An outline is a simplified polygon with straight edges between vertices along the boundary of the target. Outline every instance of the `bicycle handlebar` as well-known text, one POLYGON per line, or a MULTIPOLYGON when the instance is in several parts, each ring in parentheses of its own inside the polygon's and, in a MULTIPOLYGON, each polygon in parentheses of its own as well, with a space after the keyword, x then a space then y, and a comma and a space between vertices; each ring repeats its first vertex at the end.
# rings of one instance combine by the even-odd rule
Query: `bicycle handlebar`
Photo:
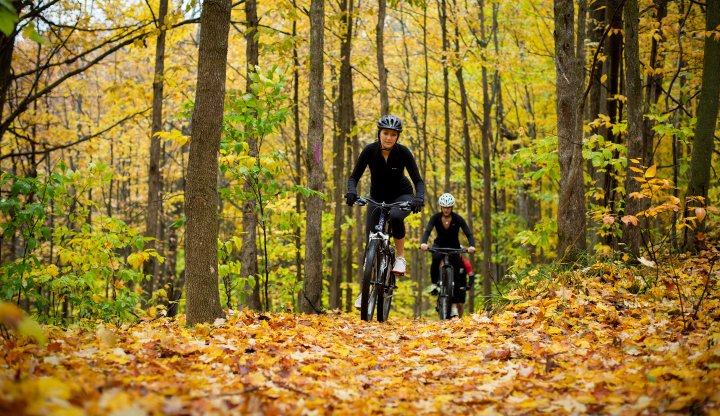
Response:
POLYGON ((409 201, 404 201, 388 203, 376 201, 368 197, 358 197, 354 205, 362 206, 369 205, 384 208, 398 208, 404 211, 408 211, 411 210, 409 201))
POLYGON ((465 248, 455 248, 433 247, 429 247, 428 246, 427 251, 432 252, 437 252, 443 254, 449 254, 460 253, 460 254, 464 253, 468 253, 468 250, 465 248))

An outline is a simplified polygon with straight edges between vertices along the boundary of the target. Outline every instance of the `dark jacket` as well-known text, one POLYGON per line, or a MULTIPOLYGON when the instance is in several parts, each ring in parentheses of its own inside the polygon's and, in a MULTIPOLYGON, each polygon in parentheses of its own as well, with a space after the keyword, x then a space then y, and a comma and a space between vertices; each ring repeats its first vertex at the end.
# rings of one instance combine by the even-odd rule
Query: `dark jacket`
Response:
POLYGON ((429 220, 426 229, 421 238, 421 243, 427 243, 431 232, 434 227, 437 235, 434 241, 434 246, 446 248, 460 248, 459 234, 461 228, 468 239, 469 246, 475 246, 475 242, 473 234, 463 217, 453 212, 451 214, 451 224, 447 230, 442 223, 442 213, 440 212, 433 215, 429 220))
POLYGON ((418 169, 415 159, 410 151, 406 146, 396 143, 390 152, 386 161, 381 153, 379 142, 376 141, 367 145, 362 151, 348 181, 348 192, 357 194, 356 187, 366 168, 370 167, 371 177, 370 198, 380 202, 391 202, 400 196, 414 193, 416 198, 424 199, 425 186, 418 169), (412 182, 403 174, 406 169, 412 182), (413 183, 416 188, 413 193, 413 183))

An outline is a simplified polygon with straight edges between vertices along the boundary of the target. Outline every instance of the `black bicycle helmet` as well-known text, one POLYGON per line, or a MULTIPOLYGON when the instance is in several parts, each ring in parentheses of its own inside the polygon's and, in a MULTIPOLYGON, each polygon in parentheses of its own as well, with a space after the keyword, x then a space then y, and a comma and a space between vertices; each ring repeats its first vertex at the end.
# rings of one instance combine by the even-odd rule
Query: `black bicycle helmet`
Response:
POLYGON ((397 131, 401 133, 403 128, 401 120, 397 117, 393 115, 383 115, 378 121, 377 125, 379 129, 388 129, 397 131))

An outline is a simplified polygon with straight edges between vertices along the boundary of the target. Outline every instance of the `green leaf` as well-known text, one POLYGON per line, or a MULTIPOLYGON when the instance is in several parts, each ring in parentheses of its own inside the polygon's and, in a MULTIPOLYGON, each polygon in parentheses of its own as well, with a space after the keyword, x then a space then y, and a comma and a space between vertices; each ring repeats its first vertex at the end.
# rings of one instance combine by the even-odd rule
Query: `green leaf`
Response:
POLYGON ((28 194, 32 192, 32 186, 23 178, 18 179, 13 185, 11 189, 11 193, 14 195, 21 194, 28 194))
POLYGON ((37 31, 34 23, 31 22, 31 23, 24 27, 23 30, 23 36, 39 44, 40 44, 44 43, 44 39, 37 31))
POLYGON ((4 2, 0 8, 0 31, 4 33, 6 36, 10 36, 14 30, 17 22, 18 22, 18 16, 11 4, 6 6, 4 2))

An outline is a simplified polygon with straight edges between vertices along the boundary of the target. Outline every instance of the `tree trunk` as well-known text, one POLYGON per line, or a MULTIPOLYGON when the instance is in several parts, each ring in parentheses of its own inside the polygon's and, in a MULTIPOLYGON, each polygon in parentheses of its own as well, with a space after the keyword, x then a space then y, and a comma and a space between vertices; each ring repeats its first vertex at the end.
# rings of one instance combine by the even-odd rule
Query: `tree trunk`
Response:
MULTIPOLYGON (((469 229, 473 231, 472 191, 471 170, 472 168, 470 159, 471 151, 471 142, 468 119, 468 98, 465 86, 462 62, 458 62, 455 74, 457 79, 460 92, 461 104, 461 114, 463 138, 464 158, 464 168, 466 204, 466 211, 465 216, 469 229)), ((460 57, 460 36, 459 29, 456 25, 455 42, 455 52, 460 57)), ((474 304, 470 301, 468 313, 474 312, 474 304)), ((471 286, 467 292, 475 292, 471 286)), ((474 256, 471 254, 469 259, 473 262, 474 256)))
MULTIPOLYGON (((639 11, 638 0, 625 0, 624 13, 625 53, 625 69, 628 125, 627 136, 627 170, 625 176, 626 202, 624 214, 636 216, 642 209, 641 200, 630 195, 640 191, 640 184, 635 178, 638 174, 629 169, 633 168, 641 169, 645 165, 643 144, 642 89, 640 74, 639 45, 638 31, 639 27, 639 11)), ((623 238, 627 251, 635 257, 639 257, 639 253, 641 241, 641 226, 629 223, 624 226, 623 238)))
MULTIPOLYGON (((594 121, 602 114, 607 114, 607 89, 601 80, 608 62, 603 59, 596 59, 589 75, 589 93, 585 117, 588 122, 594 121)), ((606 0, 597 0, 591 4, 590 21, 588 25, 587 36, 591 44, 595 44, 599 51, 597 55, 604 54, 606 49, 602 41, 606 23, 606 0)), ((597 191, 605 189, 606 174, 601 167, 596 167, 588 160, 587 165, 588 173, 592 180, 593 192, 589 195, 590 203, 599 206, 604 206, 607 202, 606 196, 597 191)), ((591 134, 606 136, 607 130, 605 123, 601 123, 591 134)), ((589 234, 590 246, 594 246, 601 240, 597 232, 589 234)))
MULTIPOLYGON (((538 197, 532 195, 530 183, 526 181, 518 188, 518 214, 525 220, 526 230, 534 230, 534 227, 541 218, 542 211, 540 201, 538 197)), ((530 115, 526 123, 527 135, 532 144, 537 138, 537 132, 531 94, 527 84, 524 88, 525 92, 524 106, 527 114, 530 115)), ((536 247, 528 244, 526 248, 530 255, 532 264, 540 261, 536 247)), ((529 168, 530 173, 538 170, 536 163, 532 163, 529 168)), ((518 179, 526 176, 522 169, 518 169, 518 179)))
MULTIPOLYGON (((10 86, 11 78, 12 60, 17 32, 15 26, 10 36, 0 32, 0 120, 3 120, 3 113, 6 103, 7 93, 10 86)), ((15 0, 11 3, 19 15, 26 3, 19 0, 15 0)), ((0 143, 1 145, 4 134, 4 130, 0 134, 0 143)))
MULTIPOLYGON (((148 188, 145 236, 152 239, 146 243, 147 248, 158 249, 160 240, 160 232, 159 221, 162 201, 161 194, 161 184, 162 178, 160 170, 161 148, 161 140, 157 135, 162 131, 163 113, 163 98, 166 30, 165 23, 168 7, 168 0, 160 0, 159 11, 156 25, 160 30, 156 41, 155 62, 155 69, 153 83, 153 94, 150 156, 148 176, 148 188)), ((158 278, 159 265, 156 257, 152 257, 143 266, 143 272, 147 278, 143 282, 144 298, 145 302, 149 301, 155 288, 155 283, 158 278)))
MULTIPOLYGON (((324 60, 323 56, 324 38, 324 0, 311 0, 310 13, 310 50, 309 97, 308 108, 313 109, 309 114, 306 163, 308 167, 308 187, 314 191, 323 192, 323 117, 324 113, 323 92, 323 86, 324 60)), ((300 305, 300 310, 305 313, 321 313, 323 275, 322 270, 322 220, 323 202, 320 196, 314 195, 309 197, 307 202, 306 229, 305 267, 306 271, 300 305)))
MULTIPOLYGON (((663 58, 659 54, 659 47, 660 43, 657 38, 652 36, 650 56, 648 65, 650 70, 645 81, 645 98, 643 104, 643 114, 648 114, 656 105, 663 91, 662 82, 663 76, 662 71, 657 71, 662 65, 663 58)), ((648 118, 643 120, 643 130, 642 137, 644 141, 643 146, 643 162, 647 167, 653 163, 653 151, 654 121, 648 118)), ((654 3, 657 22, 660 28, 663 20, 667 15, 667 6, 668 0, 654 0, 654 3)), ((648 203, 642 203, 645 209, 648 203)), ((659 31, 661 38, 663 32, 659 31)))
MULTIPOLYGON (((492 293, 492 282, 493 280, 491 262, 492 258, 492 234, 491 223, 492 201, 491 178, 490 146, 491 126, 491 114, 492 102, 490 98, 487 71, 484 65, 482 71, 483 103, 483 119, 481 129, 481 137, 483 168, 483 201, 482 210, 483 232, 483 261, 482 265, 483 281, 483 307, 487 309, 490 305, 490 297, 492 293)), ((484 0, 479 0, 480 14, 480 20, 481 38, 485 40, 484 0)))
MULTIPOLYGON (((258 265, 257 230, 258 226, 257 207, 258 202, 253 198, 248 198, 242 205, 242 222, 243 226, 242 241, 242 247, 240 253, 240 275, 244 282, 242 290, 245 296, 238 297, 238 310, 247 307, 254 310, 262 310, 262 305, 260 298, 261 280, 258 271, 258 265), (249 284, 254 280, 254 285, 249 284)), ((259 42, 257 38, 257 30, 258 24, 256 0, 246 0, 245 4, 246 22, 246 71, 247 77, 246 92, 252 94, 250 74, 256 72, 255 68, 259 62, 259 42)), ((258 140, 254 135, 248 135, 248 155, 254 159, 259 157, 258 140)), ((246 183, 244 187, 248 195, 253 195, 252 184, 246 183)))
POLYGON ((449 66, 448 55, 450 50, 447 27, 447 5, 445 0, 438 0, 438 13, 440 22, 442 42, 442 54, 441 58, 443 75, 443 98, 444 120, 444 131, 445 155, 444 161, 445 171, 443 192, 451 192, 450 183, 451 170, 450 166, 451 140, 450 142, 451 128, 450 117, 449 66))
POLYGON ((186 308, 186 321, 189 326, 213 321, 224 316, 220 303, 218 280, 217 239, 218 235, 217 191, 218 153, 221 136, 224 105, 229 26, 231 10, 231 0, 204 0, 202 8, 197 83, 195 105, 192 118, 192 129, 188 167, 186 202, 187 229, 186 234, 186 275, 187 285, 186 308))
POLYGON ((558 155, 560 167, 560 179, 559 200, 557 217, 558 235, 557 253, 559 261, 574 261, 586 247, 585 236, 585 205, 583 179, 582 143, 577 128, 577 121, 579 105, 578 88, 579 82, 578 78, 579 72, 575 49, 574 6, 571 0, 554 0, 556 85, 556 102, 558 142, 558 155))
POLYGON ((333 165, 334 195, 335 206, 334 213, 334 226, 332 252, 332 277, 330 287, 330 308, 335 309, 341 307, 341 295, 340 284, 343 279, 342 246, 341 242, 342 236, 341 227, 345 213, 350 214, 344 202, 343 195, 346 184, 345 165, 345 151, 348 146, 353 126, 354 112, 351 58, 353 29, 353 0, 342 0, 340 6, 341 15, 345 25, 345 34, 341 41, 341 65, 339 79, 338 115, 339 133, 337 143, 338 147, 334 149, 333 165))
MULTIPOLYGON (((621 103, 617 98, 620 94, 622 50, 622 37, 621 33, 622 23, 622 5, 625 0, 607 0, 606 19, 611 28, 606 42, 607 58, 607 72, 609 88, 607 95, 607 111, 611 123, 617 124, 621 121, 622 115, 621 103)), ((607 209, 609 214, 617 214, 616 199, 617 178, 620 172, 616 172, 612 165, 606 165, 603 182, 604 205, 607 209)), ((613 133, 613 129, 609 128, 605 130, 607 143, 620 143, 620 136, 613 133)), ((604 244, 615 246, 617 242, 611 234, 604 238, 604 244)), ((613 152, 613 159, 618 157, 617 152, 613 152)))
MULTIPOLYGON (((705 36, 702 84, 698 105, 694 144, 690 166, 689 181, 685 199, 685 217, 691 217, 695 216, 694 208, 707 206, 708 191, 710 182, 710 173, 714 144, 714 136, 718 112, 718 103, 720 92, 720 42, 715 35, 705 36)), ((707 0, 706 17, 706 30, 710 32, 716 29, 720 23, 720 0, 707 0)), ((704 222, 699 222, 694 230, 685 230, 685 249, 693 251, 699 249, 701 240, 699 236, 704 230, 704 222)))
MULTIPOLYGON (((300 64, 297 43, 293 43, 293 99, 294 139, 295 147, 294 151, 295 177, 295 185, 302 185, 302 157, 301 134, 299 107, 300 107, 299 96, 300 83, 299 74, 300 64)), ((302 280, 302 250, 301 225, 298 220, 295 229, 294 243, 295 253, 296 277, 296 284, 300 284, 302 280)), ((300 194, 296 194, 295 208, 299 218, 302 214, 302 198, 300 194)), ((297 21, 294 17, 292 28, 293 37, 297 36, 297 21)), ((300 305, 296 305, 296 308, 300 305)))
POLYGON ((387 84, 387 69, 384 62, 384 30, 386 11, 386 0, 378 0, 378 21, 376 31, 377 53, 377 60, 379 80, 380 98, 381 107, 380 108, 380 114, 384 115, 389 113, 389 102, 387 84))

